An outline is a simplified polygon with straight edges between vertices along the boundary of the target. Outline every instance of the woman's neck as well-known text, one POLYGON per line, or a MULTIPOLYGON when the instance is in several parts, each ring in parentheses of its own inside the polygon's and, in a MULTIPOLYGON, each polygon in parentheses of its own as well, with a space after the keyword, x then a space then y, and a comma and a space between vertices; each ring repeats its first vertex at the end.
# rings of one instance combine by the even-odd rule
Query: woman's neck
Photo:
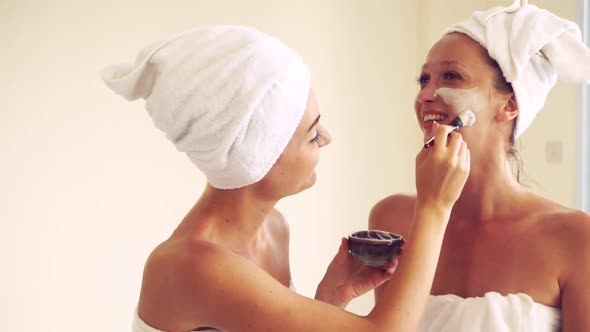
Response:
POLYGON ((246 247, 260 242, 264 236, 263 227, 265 221, 278 201, 266 199, 257 194, 255 188, 247 187, 230 190, 219 190, 208 185, 200 198, 178 227, 175 233, 191 236, 199 236, 205 234, 210 239, 216 239, 225 243, 242 244, 246 247))
POLYGON ((473 158, 469 177, 460 197, 453 208, 452 218, 462 220, 485 223, 494 221, 505 220, 510 220, 518 212, 517 208, 521 199, 526 192, 514 177, 510 166, 504 153, 498 153, 494 155, 483 157, 477 155, 473 158))

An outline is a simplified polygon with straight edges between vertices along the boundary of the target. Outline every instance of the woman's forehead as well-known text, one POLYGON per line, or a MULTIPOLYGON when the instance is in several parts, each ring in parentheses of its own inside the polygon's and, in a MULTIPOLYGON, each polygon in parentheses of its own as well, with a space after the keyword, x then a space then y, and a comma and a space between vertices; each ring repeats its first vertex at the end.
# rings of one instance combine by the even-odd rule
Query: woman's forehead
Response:
POLYGON ((478 63, 483 63, 483 57, 482 53, 483 49, 478 43, 466 35, 457 33, 453 33, 444 36, 431 48, 427 56, 426 62, 424 65, 427 67, 433 66, 472 65, 478 63))
POLYGON ((299 126, 301 129, 307 131, 309 127, 313 125, 317 120, 320 114, 316 97, 313 89, 310 89, 303 118, 302 119, 299 126))

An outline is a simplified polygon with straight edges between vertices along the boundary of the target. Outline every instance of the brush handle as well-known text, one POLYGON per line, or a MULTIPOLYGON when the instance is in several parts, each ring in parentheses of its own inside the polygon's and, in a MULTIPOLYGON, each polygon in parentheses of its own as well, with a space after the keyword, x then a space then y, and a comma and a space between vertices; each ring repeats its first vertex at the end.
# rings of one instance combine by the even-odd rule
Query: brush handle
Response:
POLYGON ((424 144, 424 148, 427 149, 433 146, 434 144, 435 137, 434 136, 432 137, 424 144))
MULTIPOLYGON (((435 142, 435 137, 433 136, 424 144, 424 148, 427 149, 433 146, 435 142)), ((461 127, 459 126, 453 126, 453 131, 455 131, 461 127)))

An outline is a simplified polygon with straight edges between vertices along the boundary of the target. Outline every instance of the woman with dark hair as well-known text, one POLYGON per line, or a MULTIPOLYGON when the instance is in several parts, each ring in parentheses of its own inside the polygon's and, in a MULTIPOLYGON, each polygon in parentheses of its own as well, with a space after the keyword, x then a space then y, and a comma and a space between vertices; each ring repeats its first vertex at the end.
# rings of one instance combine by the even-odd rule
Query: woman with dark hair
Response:
POLYGON ((213 330, 238 331, 410 331, 415 329, 427 299, 450 209, 458 197, 469 171, 469 151, 460 134, 452 133, 450 126, 438 126, 434 131, 438 141, 434 148, 421 151, 416 158, 417 193, 413 233, 408 239, 405 251, 406 263, 397 269, 398 282, 387 286, 383 293, 388 297, 363 318, 343 309, 349 301, 390 279, 395 262, 381 270, 361 267, 348 252, 347 242, 343 241, 318 288, 315 300, 299 295, 292 290, 289 260, 289 234, 287 220, 273 207, 281 199, 313 187, 320 148, 330 143, 330 134, 320 123, 320 114, 307 67, 298 55, 278 40, 250 28, 231 26, 215 26, 191 30, 147 46, 139 54, 134 64, 108 66, 101 75, 110 88, 127 99, 143 99, 155 125, 206 175, 208 183, 201 196, 170 237, 154 249, 145 265, 141 292, 133 326, 133 332, 213 330))

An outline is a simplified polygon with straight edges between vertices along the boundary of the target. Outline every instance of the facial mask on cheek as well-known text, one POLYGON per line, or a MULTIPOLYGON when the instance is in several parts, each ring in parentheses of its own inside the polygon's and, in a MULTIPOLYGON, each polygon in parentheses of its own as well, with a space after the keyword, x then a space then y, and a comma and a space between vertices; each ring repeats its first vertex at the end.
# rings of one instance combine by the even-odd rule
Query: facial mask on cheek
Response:
POLYGON ((478 113, 484 110, 488 103, 486 97, 475 88, 469 89, 454 89, 446 87, 441 87, 435 91, 435 96, 440 96, 445 103, 451 107, 454 112, 458 114, 468 109, 472 110, 474 113, 478 113))

